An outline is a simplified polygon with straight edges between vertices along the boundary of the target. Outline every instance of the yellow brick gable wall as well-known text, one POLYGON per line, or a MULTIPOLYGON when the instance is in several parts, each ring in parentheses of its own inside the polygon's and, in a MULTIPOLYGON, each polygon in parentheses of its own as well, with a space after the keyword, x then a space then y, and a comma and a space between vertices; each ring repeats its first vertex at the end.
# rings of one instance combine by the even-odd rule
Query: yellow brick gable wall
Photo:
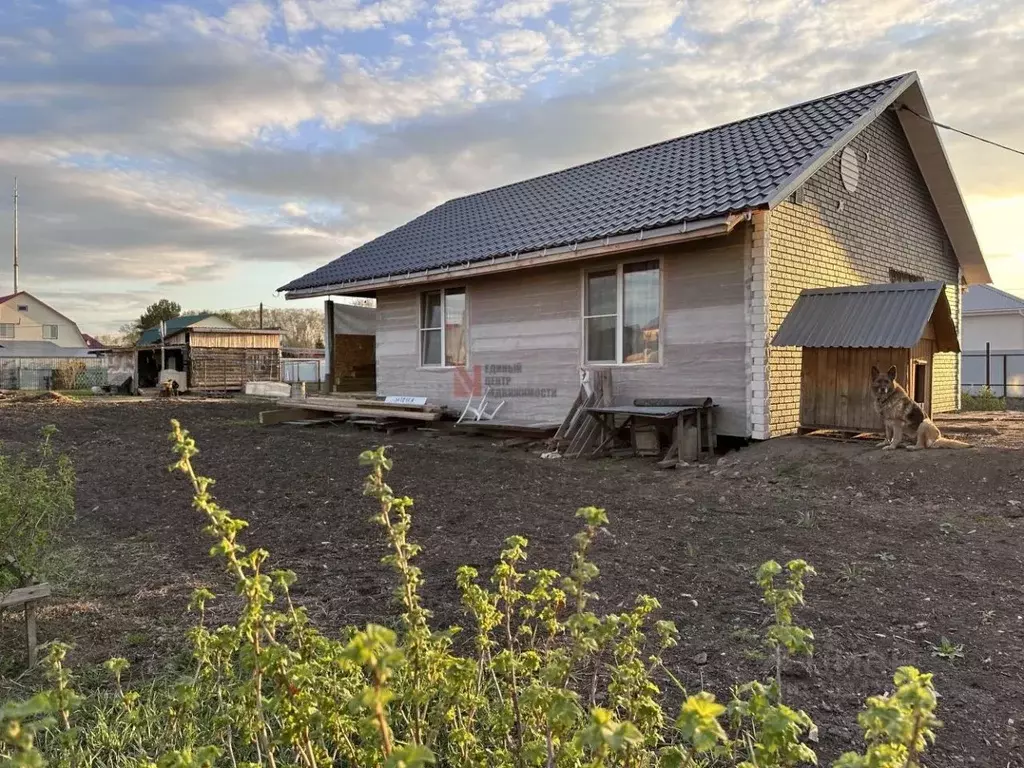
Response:
MULTIPOLYGON (((940 221, 895 114, 886 111, 851 142, 859 161, 859 179, 854 193, 845 190, 840 173, 840 155, 836 155, 803 186, 801 199, 790 199, 765 215, 768 230, 764 259, 767 264, 768 325, 767 342, 772 338, 803 288, 892 282, 890 269, 927 279, 944 281, 958 331, 960 327, 960 271, 940 221)), ((768 415, 767 429, 760 430, 774 436, 793 432, 798 427, 801 368, 801 350, 767 348, 768 388, 765 410, 768 415)), ((947 353, 936 355, 933 368, 933 409, 937 414, 959 408, 960 355, 947 353)))

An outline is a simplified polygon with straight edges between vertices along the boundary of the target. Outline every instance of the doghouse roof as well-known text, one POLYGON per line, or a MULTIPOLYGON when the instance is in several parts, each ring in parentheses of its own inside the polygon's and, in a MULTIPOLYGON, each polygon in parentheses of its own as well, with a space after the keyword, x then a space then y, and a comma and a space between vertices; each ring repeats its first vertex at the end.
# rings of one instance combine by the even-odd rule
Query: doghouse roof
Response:
POLYGON ((819 348, 912 348, 920 341, 929 322, 933 323, 936 340, 936 352, 959 352, 960 348, 955 325, 943 282, 916 282, 804 290, 782 324, 772 341, 772 346, 819 348))

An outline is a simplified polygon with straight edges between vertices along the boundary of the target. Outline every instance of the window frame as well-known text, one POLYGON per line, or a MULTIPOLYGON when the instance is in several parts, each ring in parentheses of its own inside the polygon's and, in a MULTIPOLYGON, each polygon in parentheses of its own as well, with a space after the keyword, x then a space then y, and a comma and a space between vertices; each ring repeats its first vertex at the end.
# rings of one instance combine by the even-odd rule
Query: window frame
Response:
POLYGON ((441 370, 450 370, 462 367, 468 367, 470 355, 469 318, 470 308, 469 291, 467 285, 454 285, 441 288, 432 288, 420 291, 417 296, 417 357, 419 369, 436 371, 441 370), (445 321, 448 292, 460 292, 465 298, 465 314, 463 324, 466 348, 466 359, 465 363, 458 365, 447 364, 446 345, 447 346, 445 321), (441 298, 440 309, 441 326, 437 327, 422 327, 424 303, 426 295, 440 293, 441 298), (441 341, 441 362, 437 364, 424 362, 424 332, 439 331, 441 341))
POLYGON ((42 339, 46 341, 53 341, 59 338, 59 324, 45 324, 41 324, 42 339), (47 336, 47 329, 52 329, 52 336, 47 336))
POLYGON ((583 367, 605 367, 654 368, 664 366, 664 326, 665 302, 664 256, 642 257, 638 256, 611 264, 586 267, 581 271, 580 324, 580 362, 583 367), (623 362, 623 344, 624 270, 629 265, 647 262, 657 263, 659 276, 658 297, 659 304, 658 319, 658 362, 623 362), (616 356, 615 361, 588 361, 587 356, 587 320, 591 318, 605 317, 610 315, 586 315, 587 301, 588 279, 591 274, 609 271, 614 269, 616 273, 616 322, 615 326, 616 356))
POLYGON ((7 340, 12 340, 16 338, 16 328, 17 324, 13 323, 0 323, 0 339, 7 340), (2 330, 7 327, 10 326, 10 335, 6 335, 2 330))

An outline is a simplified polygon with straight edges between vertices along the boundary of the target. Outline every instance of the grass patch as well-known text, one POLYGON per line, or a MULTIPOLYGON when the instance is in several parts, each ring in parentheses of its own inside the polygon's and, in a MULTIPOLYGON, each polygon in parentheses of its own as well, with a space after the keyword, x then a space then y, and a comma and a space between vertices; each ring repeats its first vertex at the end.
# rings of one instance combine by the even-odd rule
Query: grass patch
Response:
POLYGON ((1006 411, 1006 402, 1005 398, 999 397, 992 392, 989 388, 985 387, 975 394, 963 393, 961 397, 961 411, 1006 411))

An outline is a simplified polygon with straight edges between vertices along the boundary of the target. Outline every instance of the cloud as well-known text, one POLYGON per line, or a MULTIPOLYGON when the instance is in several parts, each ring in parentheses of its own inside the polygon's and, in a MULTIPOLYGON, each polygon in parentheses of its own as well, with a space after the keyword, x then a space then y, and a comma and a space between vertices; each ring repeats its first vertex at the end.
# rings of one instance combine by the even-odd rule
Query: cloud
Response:
MULTIPOLYGON (((1024 90, 1014 86, 1024 68, 1024 4, 1007 0, 968 4, 958 0, 846 0, 824 3, 813 0, 437 0, 228 0, 216 4, 186 0, 131 6, 119 0, 80 0, 74 4, 0 4, 0 179, 21 176, 23 268, 26 278, 64 296, 95 294, 95 318, 138 313, 137 305, 159 292, 221 291, 239 305, 281 283, 260 276, 281 269, 285 278, 316 266, 448 199, 909 70, 919 69, 936 118, 1009 144, 1024 146, 1024 90), (123 289, 140 302, 100 299, 123 289)), ((998 255, 998 277, 1022 271, 1015 222, 1024 216, 1023 161, 970 139, 942 134, 986 250, 998 255)), ((0 211, 0 242, 9 242, 9 218, 0 211)))

